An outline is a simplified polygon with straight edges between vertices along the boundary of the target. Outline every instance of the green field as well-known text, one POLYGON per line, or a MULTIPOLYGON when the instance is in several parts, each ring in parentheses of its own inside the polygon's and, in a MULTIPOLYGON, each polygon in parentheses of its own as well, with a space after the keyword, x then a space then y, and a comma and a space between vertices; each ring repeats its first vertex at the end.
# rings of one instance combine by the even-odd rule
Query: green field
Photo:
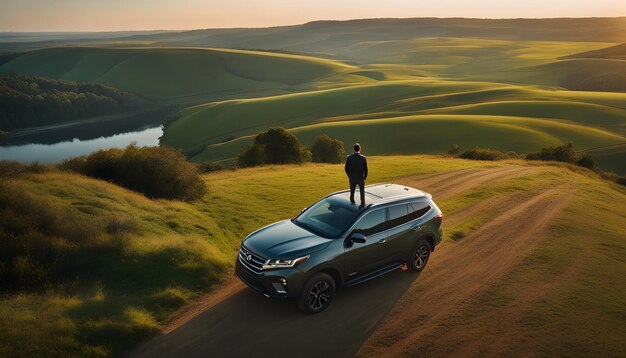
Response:
POLYGON ((166 103, 187 104, 223 98, 244 97, 290 92, 327 86, 334 82, 366 81, 370 79, 361 76, 348 74, 357 68, 335 61, 295 55, 223 49, 175 48, 96 48, 74 47, 42 49, 24 54, 0 66, 0 73, 13 73, 84 82, 95 82, 160 100, 166 103))
MULTIPOLYGON (((17 293, 5 293, 0 299, 0 356, 99 356, 122 352, 146 337, 155 334, 173 311, 230 277, 237 248, 245 235, 257 228, 280 219, 296 215, 300 209, 323 195, 346 186, 341 165, 308 164, 301 166, 274 166, 215 173, 203 176, 209 190, 203 199, 192 204, 150 199, 108 183, 63 172, 28 173, 3 181, 0 199, 5 225, 0 235, 15 235, 31 245, 34 257, 44 247, 47 253, 75 257, 80 276, 62 276, 34 291, 22 289, 17 293), (21 221, 31 227, 26 233, 18 230, 21 221)), ((524 329, 575 334, 582 328, 571 324, 582 314, 588 318, 583 330, 602 333, 612 329, 619 338, 624 308, 610 303, 625 301, 624 290, 606 290, 609 282, 619 283, 625 273, 623 260, 626 244, 620 237, 626 222, 626 190, 585 170, 572 171, 564 167, 538 166, 531 174, 504 179, 437 201, 447 216, 494 197, 514 200, 557 185, 568 185, 568 194, 575 199, 554 224, 541 255, 496 287, 500 295, 510 295, 513 289, 522 291, 534 281, 523 279, 529 275, 547 275, 574 260, 576 251, 593 252, 583 260, 584 267, 575 278, 577 301, 563 298, 564 291, 553 291, 532 309, 539 315, 545 312, 560 318, 547 327, 542 320, 531 321, 524 329)), ((529 166, 526 162, 482 162, 424 156, 370 157, 370 182, 406 182, 416 175, 466 170, 488 170, 516 165, 529 166)), ((480 215, 469 221, 445 224, 446 242, 455 231, 468 233, 482 225, 489 215, 480 215)), ((585 348, 590 352, 615 351, 619 345, 599 334, 592 337, 585 348)), ((557 336, 551 352, 567 355, 576 352, 557 336)), ((483 309, 497 309, 498 301, 483 309)), ((24 276, 35 273, 24 268, 24 276)))

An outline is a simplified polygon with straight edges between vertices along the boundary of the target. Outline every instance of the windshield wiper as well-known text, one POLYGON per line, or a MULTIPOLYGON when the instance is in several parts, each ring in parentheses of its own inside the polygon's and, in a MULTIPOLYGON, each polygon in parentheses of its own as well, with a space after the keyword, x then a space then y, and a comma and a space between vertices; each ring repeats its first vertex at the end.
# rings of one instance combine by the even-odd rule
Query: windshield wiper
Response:
POLYGON ((328 235, 321 231, 316 229, 310 225, 301 222, 294 218, 292 221, 297 225, 318 236, 328 238, 329 235, 328 235))

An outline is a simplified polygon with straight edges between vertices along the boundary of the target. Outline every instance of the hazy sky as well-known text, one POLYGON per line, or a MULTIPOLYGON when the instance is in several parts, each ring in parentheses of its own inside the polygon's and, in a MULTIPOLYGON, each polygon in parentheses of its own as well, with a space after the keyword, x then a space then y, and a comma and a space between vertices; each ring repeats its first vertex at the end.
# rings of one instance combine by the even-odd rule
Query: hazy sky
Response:
POLYGON ((384 17, 472 17, 495 18, 528 17, 626 16, 626 0, 389 0, 178 0, 174 1, 158 0, 0 0, 0 31, 89 31, 159 29, 185 29, 227 27, 251 27, 296 24, 319 19, 346 19, 384 17))

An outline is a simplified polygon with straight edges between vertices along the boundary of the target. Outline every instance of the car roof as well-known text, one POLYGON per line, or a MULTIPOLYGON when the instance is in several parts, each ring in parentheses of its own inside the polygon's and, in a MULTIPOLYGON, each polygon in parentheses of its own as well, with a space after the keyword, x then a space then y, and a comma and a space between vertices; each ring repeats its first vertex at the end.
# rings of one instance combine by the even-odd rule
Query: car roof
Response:
MULTIPOLYGON (((365 186, 365 197, 367 207, 376 206, 405 199, 431 198, 431 195, 420 190, 406 186, 389 183, 384 183, 380 184, 374 184, 365 186)), ((349 190, 343 190, 331 194, 327 196, 343 200, 349 200, 349 190)), ((355 200, 359 200, 358 188, 355 194, 355 200)))

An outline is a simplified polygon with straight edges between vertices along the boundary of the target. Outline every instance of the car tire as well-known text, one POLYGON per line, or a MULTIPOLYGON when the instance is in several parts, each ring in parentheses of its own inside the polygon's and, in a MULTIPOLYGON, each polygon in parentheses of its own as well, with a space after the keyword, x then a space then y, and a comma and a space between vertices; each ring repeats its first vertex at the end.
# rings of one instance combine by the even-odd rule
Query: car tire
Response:
POLYGON ((306 282, 297 300, 297 305, 299 309, 306 313, 312 314, 321 312, 329 306, 334 296, 336 286, 334 280, 330 275, 323 273, 317 273, 306 282))
POLYGON ((430 243, 426 240, 423 239, 418 241, 411 253, 410 259, 408 260, 407 265, 410 271, 417 272, 421 272, 426 266, 428 262, 430 255, 432 251, 432 247, 430 243))

